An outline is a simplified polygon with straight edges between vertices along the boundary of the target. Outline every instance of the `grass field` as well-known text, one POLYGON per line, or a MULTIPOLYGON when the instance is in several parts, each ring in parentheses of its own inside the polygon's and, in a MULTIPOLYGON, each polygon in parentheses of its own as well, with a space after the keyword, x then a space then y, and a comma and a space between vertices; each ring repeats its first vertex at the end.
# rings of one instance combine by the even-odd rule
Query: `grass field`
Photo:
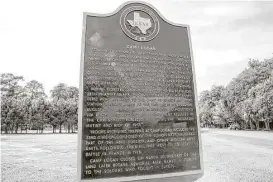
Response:
MULTIPOLYGON (((268 132, 246 131, 210 130, 202 134, 203 149, 205 172, 204 176, 196 182, 273 182, 273 133, 268 132)), ((43 135, 1 135, 1 182, 72 182, 76 180, 76 144, 77 134, 47 134, 43 135)))

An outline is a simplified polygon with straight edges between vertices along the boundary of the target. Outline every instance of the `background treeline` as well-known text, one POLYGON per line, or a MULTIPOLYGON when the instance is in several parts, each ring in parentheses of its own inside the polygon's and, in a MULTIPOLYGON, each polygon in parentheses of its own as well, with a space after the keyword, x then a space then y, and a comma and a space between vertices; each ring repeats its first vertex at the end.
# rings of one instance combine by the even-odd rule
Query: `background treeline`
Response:
POLYGON ((45 130, 49 130, 54 133, 58 131, 60 134, 63 127, 68 133, 77 131, 77 121, 78 99, 79 92, 77 87, 70 87, 65 84, 61 83, 55 86, 50 92, 50 98, 46 95, 42 84, 35 80, 25 83, 23 82, 25 78, 9 73, 1 74, 1 132, 8 133, 26 133, 30 130, 36 130, 37 133, 43 133, 45 130))
MULTIPOLYGON (((263 129, 268 130, 273 129, 273 58, 262 61, 252 60, 248 61, 248 67, 244 70, 226 86, 212 86, 211 90, 207 90, 200 93, 199 100, 200 119, 202 127, 219 127, 223 128, 235 124, 239 126, 243 129, 263 129)), ((58 131, 61 133, 64 129, 68 132, 75 132, 77 128, 78 97, 79 93, 78 88, 68 86, 62 83, 55 86, 50 92, 50 96, 46 95, 42 84, 35 80, 25 83, 23 77, 9 73, 5 73, 1 75, 1 132, 8 133, 28 132, 28 130, 36 130, 37 133, 42 133, 45 129, 49 129, 54 133, 58 131)))
POLYGON ((273 58, 262 61, 254 60, 250 60, 246 69, 241 72, 238 76, 231 80, 227 86, 212 86, 211 90, 208 90, 201 92, 199 98, 200 120, 203 127, 227 127, 231 125, 237 125, 242 129, 257 129, 255 130, 263 129, 268 130, 273 129, 273 58))

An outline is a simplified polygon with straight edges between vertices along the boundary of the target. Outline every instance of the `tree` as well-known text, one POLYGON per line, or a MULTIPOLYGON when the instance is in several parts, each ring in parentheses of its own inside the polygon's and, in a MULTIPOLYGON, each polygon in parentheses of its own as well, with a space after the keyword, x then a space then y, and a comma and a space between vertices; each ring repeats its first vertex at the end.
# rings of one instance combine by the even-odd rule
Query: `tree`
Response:
POLYGON ((200 93, 199 102, 200 122, 206 127, 209 127, 211 125, 212 121, 213 113, 212 115, 211 108, 213 107, 211 103, 212 103, 211 98, 210 91, 207 90, 200 93))
POLYGON ((48 119, 49 117, 48 124, 50 124, 52 126, 53 132, 54 133, 56 132, 56 128, 58 124, 58 118, 59 112, 57 107, 54 107, 52 102, 49 102, 49 106, 50 104, 49 109, 47 115, 48 119))
POLYGON ((228 109, 225 104, 225 103, 222 99, 220 100, 219 100, 215 107, 214 115, 217 120, 215 122, 216 124, 221 125, 224 127, 227 127, 229 124, 234 122, 235 121, 231 119, 233 118, 229 116, 231 115, 228 109))
POLYGON ((1 79, 1 97, 10 97, 14 96, 16 91, 17 91, 20 86, 19 85, 20 82, 24 80, 25 79, 21 76, 16 76, 11 73, 4 73, 0 75, 1 79))
POLYGON ((269 125, 272 121, 273 115, 273 89, 273 76, 272 76, 268 78, 268 79, 252 88, 249 92, 249 96, 253 101, 251 106, 252 110, 253 116, 256 120, 256 128, 259 129, 259 121, 264 122, 264 123, 266 130, 270 130, 269 125))
POLYGON ((26 128, 36 129, 38 133, 38 130, 43 130, 44 120, 45 120, 44 115, 46 114, 44 114, 46 107, 46 105, 45 107, 47 97, 44 91, 43 84, 35 80, 31 80, 30 82, 26 83, 26 84, 24 88, 24 94, 27 99, 26 98, 26 102, 28 111, 27 113, 28 113, 27 119, 28 117, 28 121, 26 124, 26 128))
POLYGON ((68 127, 68 131, 69 133, 71 128, 72 134, 75 130, 75 126, 77 125, 78 115, 78 100, 79 92, 78 88, 74 87, 68 87, 68 91, 69 99, 67 100, 68 104, 68 118, 67 123, 68 127))
POLYGON ((253 109, 253 100, 254 99, 250 98, 242 102, 241 102, 240 106, 241 104, 240 110, 241 108, 241 114, 240 114, 244 120, 245 121, 244 124, 246 129, 248 126, 249 125, 252 130, 255 128, 254 124, 256 124, 256 128, 257 128, 257 124, 258 124, 256 120, 254 115, 255 113, 255 111, 253 109))
POLYGON ((217 86, 213 85, 210 91, 206 90, 206 91, 201 92, 199 102, 200 113, 200 117, 201 123, 203 123, 205 126, 216 125, 218 126, 225 125, 226 120, 223 117, 222 119, 223 113, 221 113, 219 112, 223 110, 221 103, 222 101, 223 90, 224 92, 224 86, 217 86))
POLYGON ((36 128, 38 134, 39 130, 42 134, 43 133, 44 127, 45 124, 48 123, 49 119, 49 115, 48 115, 50 107, 49 102, 46 100, 42 98, 38 99, 37 99, 32 102, 33 106, 32 108, 34 112, 33 112, 34 114, 32 120, 33 118, 33 127, 36 128))
MULTIPOLYGON (((65 84, 63 83, 61 83, 57 85, 51 90, 51 101, 53 108, 53 117, 51 117, 51 123, 53 127, 54 128, 56 124, 59 126, 59 131, 61 134, 63 124, 67 124, 69 120, 73 119, 71 117, 72 113, 74 113, 72 107, 73 109, 74 100, 77 96, 78 93, 77 88, 73 87, 69 87, 65 84)), ((71 126, 69 123, 69 127, 71 126)))
POLYGON ((20 120, 18 119, 23 119, 22 114, 22 110, 20 107, 21 102, 18 102, 19 97, 19 93, 20 95, 22 91, 22 87, 18 84, 22 81, 23 81, 23 77, 21 76, 17 76, 10 73, 4 73, 0 75, 1 77, 1 133, 4 128, 6 134, 7 132, 8 134, 8 130, 11 130, 12 133, 14 128, 16 133, 17 132, 20 120))

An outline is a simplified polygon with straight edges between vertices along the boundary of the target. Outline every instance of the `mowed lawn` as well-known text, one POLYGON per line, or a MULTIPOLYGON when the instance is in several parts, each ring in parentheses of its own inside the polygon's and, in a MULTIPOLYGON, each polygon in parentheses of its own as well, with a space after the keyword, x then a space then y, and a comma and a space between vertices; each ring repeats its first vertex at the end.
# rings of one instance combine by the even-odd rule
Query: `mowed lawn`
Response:
POLYGON ((2 182, 45 182, 52 182, 75 181, 76 175, 76 143, 77 134, 44 134, 42 135, 8 135, 1 138, 1 157, 2 161, 1 166, 2 178, 2 182))
MULTIPOLYGON (((273 182, 273 132, 241 131, 214 130, 210 130, 202 133, 203 152, 205 172, 204 176, 196 182, 273 182)), ((76 146, 77 134, 46 134, 42 135, 1 135, 1 182, 72 182, 76 180, 76 146)))

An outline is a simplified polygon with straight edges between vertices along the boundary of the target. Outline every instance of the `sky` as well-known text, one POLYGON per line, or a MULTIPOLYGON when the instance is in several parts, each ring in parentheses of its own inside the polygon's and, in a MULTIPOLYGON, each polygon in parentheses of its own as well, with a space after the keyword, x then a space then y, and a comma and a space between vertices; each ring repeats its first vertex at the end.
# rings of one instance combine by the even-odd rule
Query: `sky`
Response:
MULTIPOLYGON (((104 13, 109 13, 115 10, 126 1, 122 0, 48 0, 41 1, 33 0, 7 0, 0 3, 0 73, 6 73, 8 72, 24 76, 25 81, 36 80, 43 83, 47 94, 56 85, 61 82, 65 83, 70 86, 79 86, 79 80, 83 12, 104 13)), ((195 64, 197 84, 197 89, 199 93, 204 90, 210 89, 212 85, 225 85, 246 67, 249 58, 262 60, 273 56, 273 1, 202 1, 154 0, 144 0, 159 10, 163 16, 172 22, 190 25, 193 51, 193 56, 195 64)))

